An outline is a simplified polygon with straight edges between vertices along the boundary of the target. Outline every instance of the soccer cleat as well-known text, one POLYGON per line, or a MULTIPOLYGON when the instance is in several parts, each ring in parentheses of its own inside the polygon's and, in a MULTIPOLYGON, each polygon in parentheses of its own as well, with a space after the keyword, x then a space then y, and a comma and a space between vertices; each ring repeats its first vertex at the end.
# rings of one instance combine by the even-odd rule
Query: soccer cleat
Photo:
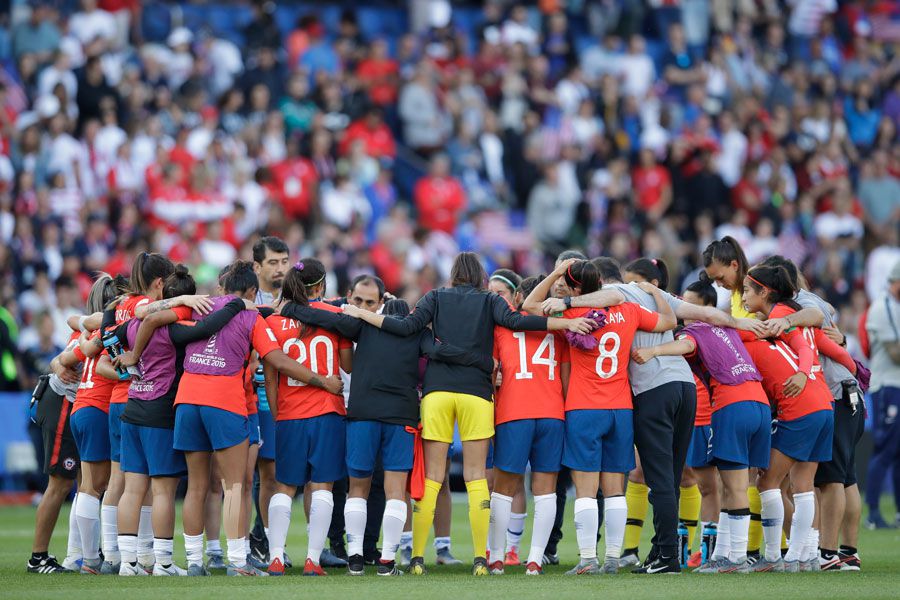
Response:
POLYGON ((348 574, 352 576, 361 576, 365 574, 364 568, 365 564, 364 557, 358 554, 349 556, 348 565, 348 574))
POLYGON ((518 555, 518 547, 514 546, 506 553, 504 560, 504 564, 507 566, 517 566, 521 564, 521 561, 518 555))
POLYGON ((148 576, 148 573, 137 563, 133 564, 123 561, 120 565, 119 576, 148 576))
POLYGON ((166 567, 157 562, 154 564, 152 574, 154 576, 187 576, 187 570, 185 570, 173 563, 166 567))
POLYGON ((261 561, 257 558, 253 556, 252 552, 248 554, 247 553, 246 562, 258 570, 262 571, 266 571, 268 569, 269 563, 261 561))
POLYGON ((226 575, 234 577, 259 576, 265 576, 267 574, 253 567, 252 565, 246 564, 242 567, 238 567, 232 563, 228 563, 226 570, 226 575))
POLYGON ((415 575, 420 576, 426 573, 423 557, 412 557, 407 570, 411 575, 415 575))
POLYGON ((842 563, 840 556, 837 554, 835 554, 827 558, 823 556, 819 558, 819 566, 821 571, 840 571, 842 563))
POLYGON ((504 570, 504 563, 501 561, 496 561, 490 564, 490 571, 491 575, 503 575, 505 571, 504 570))
POLYGON ((488 568, 487 559, 484 557, 476 557, 473 562, 472 572, 473 576, 486 576, 490 574, 488 568))
POLYGON ((762 558, 751 566, 750 571, 755 573, 770 572, 778 572, 780 573, 785 571, 785 565, 783 560, 780 556, 776 561, 769 561, 764 557, 760 557, 762 558))
POLYGON ((27 573, 42 574, 59 574, 73 572, 59 564, 55 556, 47 554, 47 556, 39 560, 29 559, 26 564, 27 573))
POLYGON ((101 575, 119 575, 121 568, 121 563, 113 563, 110 561, 104 561, 101 567, 101 575))
POLYGON ((83 562, 83 558, 80 556, 67 556, 62 563, 62 568, 71 571, 75 572, 79 571, 83 562))
POLYGON ((379 560, 377 564, 377 576, 387 577, 394 576, 402 576, 403 572, 397 566, 394 560, 387 561, 379 560))
POLYGON ((800 573, 800 561, 794 561, 784 561, 784 568, 785 566, 784 572, 789 573, 800 573))
POLYGON ((293 563, 291 558, 286 549, 283 552, 283 559, 284 565, 286 569, 289 569, 293 567, 293 563))
POLYGON ((865 524, 866 528, 871 530, 882 529, 893 529, 894 526, 886 522, 880 513, 871 513, 867 518, 865 524))
POLYGON ((526 565, 525 575, 530 576, 538 576, 543 574, 542 566, 535 562, 531 562, 526 565))
POLYGON ((818 556, 814 556, 814 557, 806 561, 801 561, 800 566, 800 572, 817 572, 821 570, 818 556))
POLYGON ((749 560, 745 559, 738 562, 733 562, 728 558, 722 560, 719 564, 717 572, 721 574, 745 574, 750 572, 751 564, 749 560))
POLYGON ((315 564, 311 559, 307 558, 304 565, 303 576, 326 576, 327 574, 323 569, 320 564, 315 564))
POLYGON ((377 549, 364 550, 363 554, 364 560, 365 565, 369 565, 373 566, 377 565, 381 558, 381 551, 377 549))
POLYGON ((861 570, 861 562, 858 554, 847 554, 839 551, 839 556, 842 562, 840 571, 848 571, 855 572, 861 570))
POLYGON ((101 575, 102 561, 99 557, 95 559, 83 559, 81 568, 79 572, 84 575, 101 575))
POLYGON ((399 558, 398 562, 399 566, 405 568, 409 566, 412 557, 411 555, 412 551, 411 547, 405 547, 401 548, 398 554, 399 558))
POLYGON ((268 567, 267 571, 270 576, 280 576, 284 575, 285 569, 283 562, 279 558, 275 558, 268 567))
POLYGON ((751 566, 757 562, 761 558, 761 554, 759 550, 753 551, 747 551, 747 560, 751 566))
POLYGON ((210 576, 211 574, 207 568, 202 564, 189 564, 187 570, 187 576, 193 577, 202 576, 210 576))
POLYGON ((702 556, 700 550, 691 555, 687 564, 687 567, 692 568, 696 568, 700 566, 702 561, 702 556))
POLYGON ((207 555, 208 557, 206 564, 206 568, 211 571, 216 570, 223 570, 227 568, 227 565, 225 561, 222 553, 211 553, 207 555))
POLYGON ((565 573, 565 575, 595 575, 600 574, 600 566, 597 558, 592 558, 590 559, 581 559, 575 567, 565 573))
POLYGON ((710 559, 706 564, 702 565, 698 568, 694 569, 693 573, 704 574, 710 574, 718 572, 718 566, 721 559, 710 559))
POLYGON ((601 567, 600 572, 601 574, 605 574, 612 575, 618 573, 618 568, 619 561, 615 558, 607 557, 601 567))
POLYGON ((559 565, 559 557, 557 553, 544 552, 542 559, 542 565, 559 565))
POLYGON ((621 556, 618 560, 618 564, 619 568, 625 568, 641 564, 637 550, 626 550, 621 556))
POLYGON ((647 562, 639 567, 632 570, 632 574, 677 574, 681 572, 680 564, 677 558, 667 558, 659 556, 651 562, 647 562))
POLYGON ((260 562, 263 563, 268 564, 269 560, 269 554, 268 541, 265 535, 259 536, 255 535, 257 530, 255 529, 249 533, 249 539, 251 550, 251 555, 260 562))
POLYGON ((444 547, 436 551, 436 565, 459 565, 463 564, 461 560, 457 559, 452 555, 449 547, 444 547))
MULTIPOLYGON (((331 549, 325 548, 320 555, 320 565, 324 567, 335 568, 345 567, 348 566, 348 561, 342 558, 331 549)), ((287 557, 285 553, 285 564, 287 567, 287 557)))

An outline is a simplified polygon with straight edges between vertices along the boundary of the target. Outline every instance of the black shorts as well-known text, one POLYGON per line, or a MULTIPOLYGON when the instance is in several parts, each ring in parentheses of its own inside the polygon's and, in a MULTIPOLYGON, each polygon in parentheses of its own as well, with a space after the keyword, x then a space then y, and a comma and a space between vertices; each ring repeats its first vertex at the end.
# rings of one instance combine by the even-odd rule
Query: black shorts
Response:
POLYGON ((846 488, 857 483, 857 476, 855 464, 856 452, 856 446, 862 436, 865 426, 864 411, 861 405, 854 414, 848 403, 841 399, 836 399, 834 403, 835 410, 834 419, 834 432, 831 461, 819 464, 815 478, 815 486, 820 487, 826 484, 842 483, 846 488))
POLYGON ((80 461, 74 438, 70 426, 70 415, 72 408, 72 403, 53 391, 51 387, 47 386, 39 400, 36 413, 36 424, 41 428, 44 450, 44 461, 43 470, 45 474, 58 476, 74 480, 77 474, 80 461))

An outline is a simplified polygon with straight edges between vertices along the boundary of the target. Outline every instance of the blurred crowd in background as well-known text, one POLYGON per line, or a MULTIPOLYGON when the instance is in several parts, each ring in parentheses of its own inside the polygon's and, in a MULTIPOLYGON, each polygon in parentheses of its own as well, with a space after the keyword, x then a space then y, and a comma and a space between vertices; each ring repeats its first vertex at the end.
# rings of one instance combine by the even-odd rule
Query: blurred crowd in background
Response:
POLYGON ((243 256, 261 234, 279 235, 295 257, 314 254, 329 268, 328 293, 339 296, 355 274, 376 273, 394 293, 412 302, 446 280, 451 259, 460 250, 478 250, 490 268, 508 267, 525 274, 541 272, 561 249, 575 247, 627 261, 643 254, 665 260, 673 274, 672 292, 695 279, 701 250, 712 240, 729 234, 741 242, 752 262, 778 252, 800 264, 812 287, 841 310, 843 328, 852 335, 860 312, 884 289, 887 273, 900 256, 900 4, 891 1, 777 0, 627 0, 453 3, 442 0, 395 2, 193 2, 186 4, 125 0, 0 1, 0 307, 0 388, 26 388, 69 337, 64 318, 80 311, 95 272, 126 273, 140 251, 160 251, 189 266, 201 286, 210 290, 219 268, 243 256))

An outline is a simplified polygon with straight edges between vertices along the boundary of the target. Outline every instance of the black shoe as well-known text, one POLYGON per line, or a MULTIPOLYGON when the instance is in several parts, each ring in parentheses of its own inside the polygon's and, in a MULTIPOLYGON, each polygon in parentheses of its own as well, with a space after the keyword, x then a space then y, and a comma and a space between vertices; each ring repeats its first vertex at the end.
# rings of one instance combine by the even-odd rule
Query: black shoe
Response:
POLYGON ((348 561, 349 559, 347 551, 345 545, 341 543, 341 544, 330 545, 331 552, 334 556, 341 560, 348 561))
POLYGON ((677 558, 672 558, 660 557, 651 562, 645 562, 645 564, 633 570, 632 573, 637 574, 676 574, 681 572, 680 564, 677 558))
POLYGON ((377 575, 382 577, 389 576, 402 576, 403 572, 398 569, 394 560, 387 561, 383 561, 379 559, 378 562, 377 575))
POLYGON ((72 571, 63 567, 58 562, 55 556, 47 554, 47 556, 39 559, 31 558, 27 561, 27 573, 44 574, 52 574, 71 573, 72 571))
POLYGON ((381 553, 379 549, 376 548, 374 549, 365 550, 363 554, 365 565, 376 565, 380 561, 381 557, 381 553))
POLYGON ((348 557, 348 574, 350 575, 357 576, 364 575, 364 568, 365 564, 363 556, 359 554, 355 554, 348 557))
POLYGON ((751 566, 760 561, 761 555, 760 549, 753 551, 748 551, 747 558, 751 566))
POLYGON ((255 535, 254 531, 251 531, 249 537, 251 556, 255 559, 263 563, 269 564, 269 554, 268 541, 265 535, 259 537, 255 535))

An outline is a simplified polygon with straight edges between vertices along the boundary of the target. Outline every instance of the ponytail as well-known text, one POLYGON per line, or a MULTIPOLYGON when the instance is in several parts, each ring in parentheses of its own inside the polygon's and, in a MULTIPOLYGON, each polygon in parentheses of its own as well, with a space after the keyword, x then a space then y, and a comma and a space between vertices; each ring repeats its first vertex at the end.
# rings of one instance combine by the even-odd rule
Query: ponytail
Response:
POLYGON ((668 269, 665 262, 660 259, 639 258, 631 262, 625 267, 625 271, 631 273, 638 275, 648 282, 657 281, 657 287, 663 290, 667 289, 669 282, 669 276, 668 269))
POLYGON ((174 272, 175 268, 173 263, 166 257, 157 253, 153 253, 141 252, 135 260, 132 268, 132 272, 130 282, 131 287, 130 292, 133 294, 146 294, 153 282, 157 279, 165 279, 174 272))
POLYGON ((581 260, 571 264, 564 275, 567 285, 572 288, 579 287, 582 295, 591 293, 597 291, 601 288, 601 282, 598 269, 594 264, 587 260, 581 260))
POLYGON ((784 304, 798 311, 802 308, 794 299, 797 290, 787 269, 782 266, 775 267, 769 266, 756 266, 748 272, 746 281, 758 294, 764 290, 768 291, 768 301, 774 305, 779 303, 784 304))
POLYGON ((725 236, 720 240, 716 240, 709 244, 702 254, 704 262, 704 267, 709 267, 713 262, 717 262, 723 265, 730 265, 732 261, 737 262, 737 285, 739 289, 749 270, 749 264, 743 250, 737 240, 730 236, 725 236))

